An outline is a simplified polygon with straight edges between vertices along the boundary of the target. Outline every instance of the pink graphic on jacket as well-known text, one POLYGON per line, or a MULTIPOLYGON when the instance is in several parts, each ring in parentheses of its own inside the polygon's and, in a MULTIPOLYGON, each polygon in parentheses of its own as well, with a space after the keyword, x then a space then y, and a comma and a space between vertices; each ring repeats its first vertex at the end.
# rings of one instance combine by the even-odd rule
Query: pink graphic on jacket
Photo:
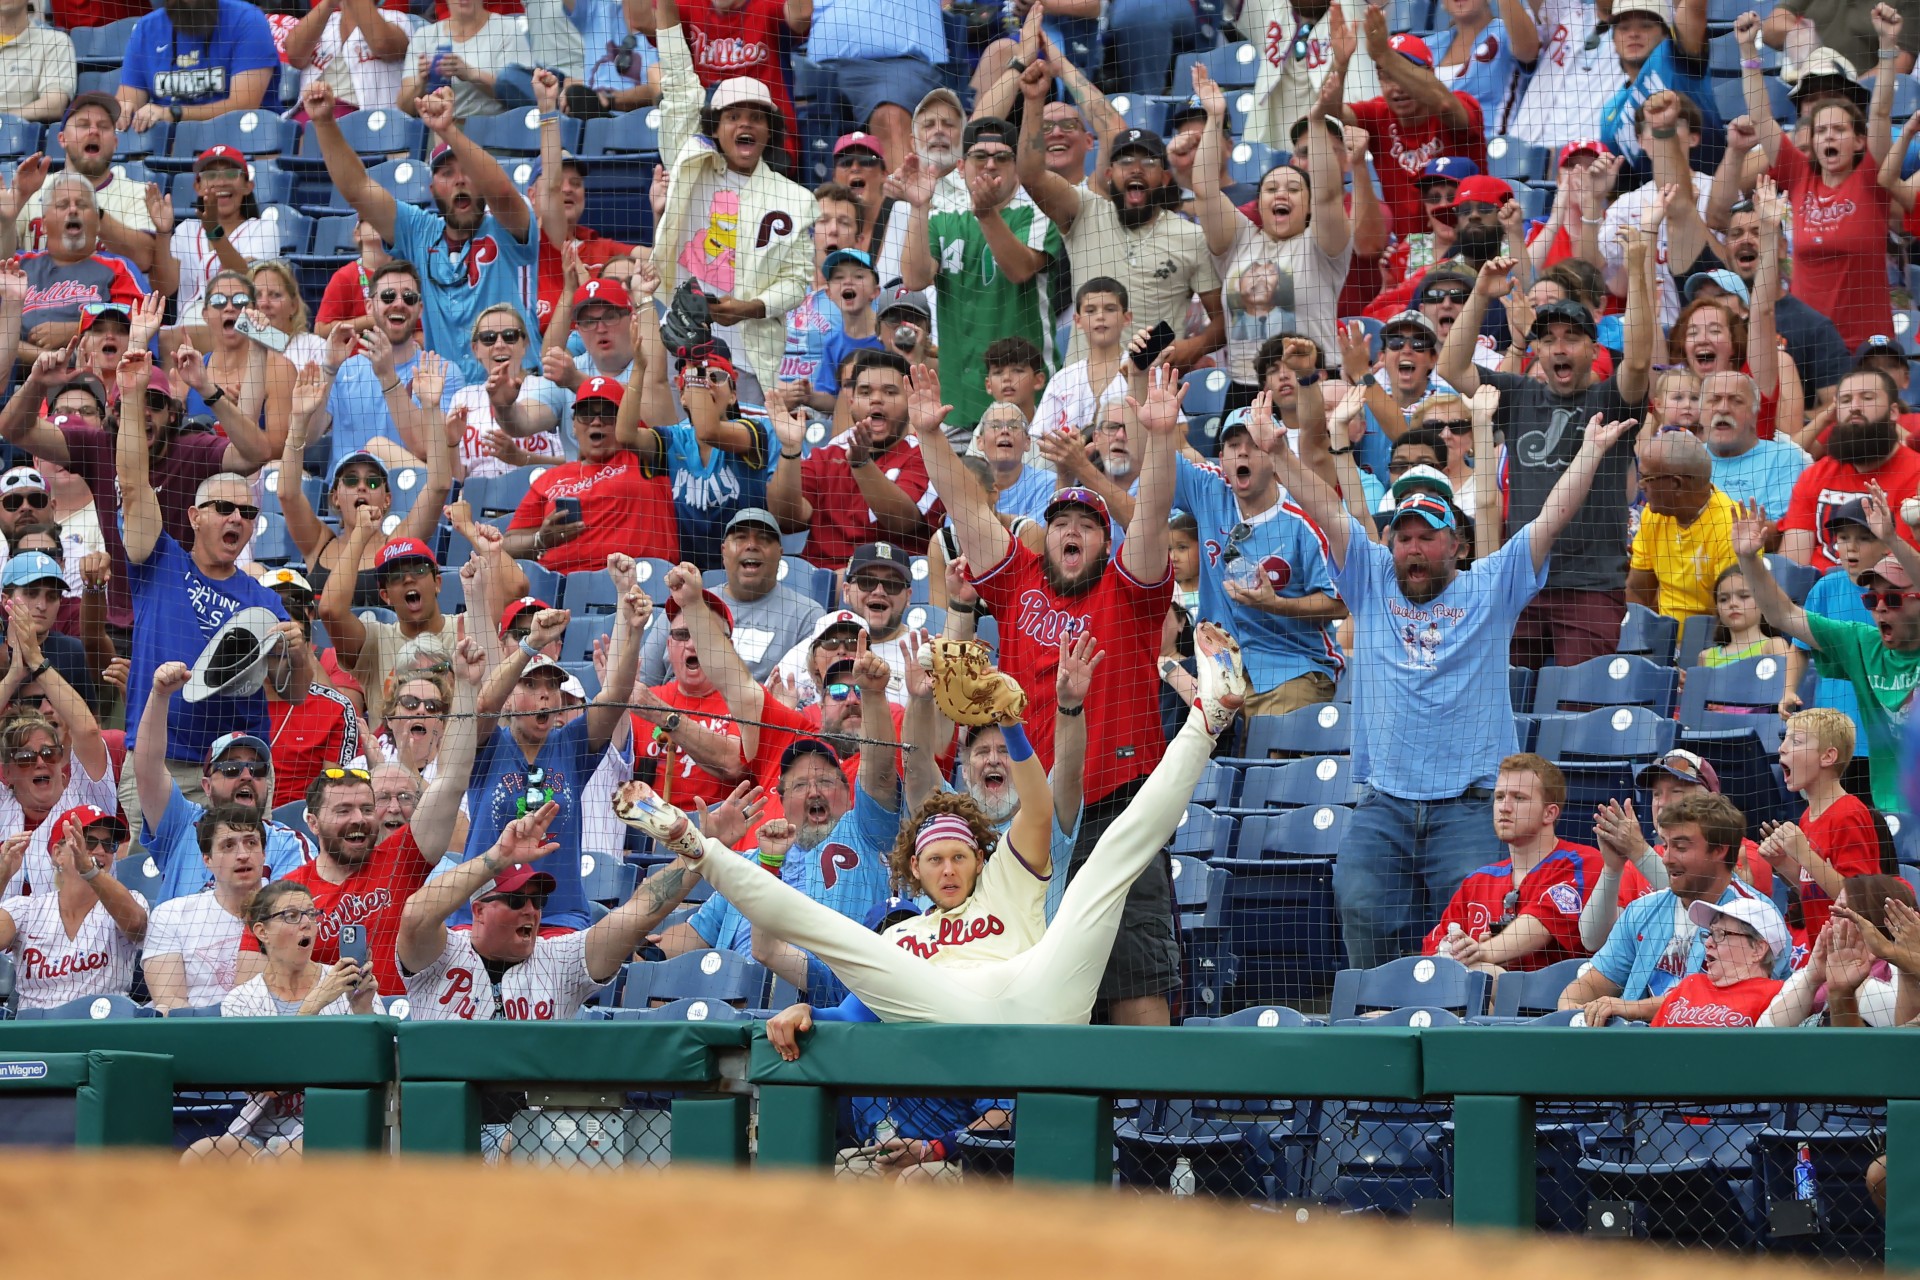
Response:
POLYGON ((678 263, 712 293, 727 297, 734 289, 736 247, 739 227, 740 195, 736 190, 722 190, 715 193, 709 211, 709 220, 705 230, 689 238, 679 256, 678 263))

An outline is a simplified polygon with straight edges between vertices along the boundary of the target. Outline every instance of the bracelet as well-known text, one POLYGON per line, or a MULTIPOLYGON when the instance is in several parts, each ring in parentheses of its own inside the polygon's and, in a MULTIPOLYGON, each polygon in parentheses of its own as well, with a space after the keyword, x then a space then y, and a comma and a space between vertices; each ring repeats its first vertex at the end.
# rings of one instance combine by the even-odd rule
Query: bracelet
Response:
POLYGON ((542 125, 559 122, 562 118, 563 113, 558 110, 550 112, 541 112, 538 116, 538 123, 542 125))
POLYGON ((203 396, 203 402, 207 407, 211 408, 227 397, 223 387, 216 386, 211 394, 203 396))
POLYGON ((1305 387, 1315 385, 1322 379, 1321 371, 1314 370, 1304 374, 1296 375, 1296 386, 1305 387))
POLYGON ((1891 61, 1898 57, 1900 50, 1896 49, 1882 49, 1877 51, 1878 60, 1891 61))
POLYGON ((1762 69, 1762 63, 1760 59, 1756 57, 1754 58, 1743 58, 1740 63, 1741 68, 1745 70, 1758 71, 1762 69))
POLYGON ((395 382, 382 388, 383 394, 391 394, 400 388, 402 384, 401 378, 396 377, 395 382))
POLYGON ((858 469, 862 467, 872 465, 872 458, 870 456, 855 460, 849 459, 849 465, 850 469, 858 469))
POLYGON ((1339 456, 1344 456, 1353 453, 1353 447, 1351 444, 1343 449, 1338 449, 1329 447, 1327 451, 1330 455, 1339 456))
POLYGON ((1023 72, 1030 64, 1023 58, 1016 56, 1008 61, 1007 67, 1017 75, 1023 72))
POLYGON ((544 539, 542 530, 536 530, 533 539, 533 548, 536 558, 544 551, 544 539))
POLYGON ((89 871, 80 872, 79 876, 83 881, 92 882, 100 876, 101 872, 101 868, 95 863, 89 871))
POLYGON ((1670 139, 1677 136, 1677 126, 1670 126, 1666 127, 1657 127, 1650 130, 1651 136, 1656 139, 1670 139))
POLYGON ((1604 218, 1590 218, 1583 215, 1581 218, 1581 222, 1586 225, 1600 225, 1604 222, 1604 218))
POLYGON ((1063 706, 1057 706, 1057 715, 1073 718, 1077 718, 1084 714, 1084 705, 1076 707, 1070 708, 1063 706))
POLYGON ((977 609, 974 604, 950 601, 948 607, 948 613, 958 613, 970 616, 977 616, 977 609))
POLYGON ((541 651, 530 644, 527 639, 523 638, 518 641, 518 648, 530 659, 539 658, 544 656, 541 651))
POLYGON ((799 452, 788 452, 783 449, 780 454, 780 457, 785 460, 800 460, 803 455, 799 452))

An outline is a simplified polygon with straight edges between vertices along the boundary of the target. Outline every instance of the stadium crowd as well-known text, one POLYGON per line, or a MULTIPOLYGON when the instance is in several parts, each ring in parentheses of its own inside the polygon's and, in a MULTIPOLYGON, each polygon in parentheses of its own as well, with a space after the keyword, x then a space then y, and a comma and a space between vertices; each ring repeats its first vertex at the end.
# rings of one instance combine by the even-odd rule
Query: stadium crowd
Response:
MULTIPOLYGON (((1237 639, 1250 688, 1208 807, 1267 817, 1313 801, 1269 799, 1266 725, 1349 722, 1330 888, 1348 967, 1438 956, 1497 977, 1587 958, 1556 999, 1590 1025, 1893 1025, 1920 1016, 1920 916, 1897 854, 1903 721, 1920 665, 1920 419, 1907 405, 1919 310, 1891 243, 1920 232, 1920 4, 1784 0, 1764 16, 1701 0, 1462 0, 1378 7, 1355 0, 1013 0, 992 8, 914 0, 444 0, 438 5, 171 0, 152 10, 0 1, 1 112, 35 139, 0 185, 4 666, 0 666, 0 932, 22 1010, 111 995, 235 1016, 361 1012, 404 999, 411 1018, 572 1018, 634 962, 714 949, 751 957, 819 1007, 845 994, 823 964, 765 931, 614 814, 615 789, 637 778, 816 903, 881 930, 938 904, 910 857, 914 815, 945 803, 1004 832, 1021 805, 1007 734, 944 719, 921 660, 937 636, 983 639, 1028 696, 1024 734, 1052 777, 1053 903, 1156 768, 1195 693, 1193 627, 1213 621, 1237 639), (634 120, 649 136, 648 234, 631 245, 585 226, 599 157, 566 149, 586 122, 634 120), (324 173, 351 228, 323 281, 293 262, 277 159, 324 173), (1637 725, 1665 722, 1599 797, 1562 720, 1593 707, 1637 725), (1633 653, 1666 692, 1616 701, 1588 680, 1551 706, 1522 694, 1633 653), (1687 731, 1751 726, 1762 784, 1735 795, 1687 731), (1704 718, 1674 725, 1680 668, 1751 675, 1766 699, 1689 692, 1704 718), (111 88, 68 33, 125 21, 111 88), (490 116, 524 120, 538 154, 518 166, 479 138, 490 116), (821 82, 843 98, 851 129, 819 137, 821 82)), ((1100 994, 1103 1019, 1152 1026, 1182 1013, 1182 907, 1169 854, 1134 881, 1100 994)), ((234 1143, 298 1139, 298 1112, 265 1100, 234 1143)), ((1005 1125, 986 1099, 914 1149, 937 1163, 946 1127, 1005 1125)), ((1285 832, 1258 845, 1242 822, 1239 860, 1303 855, 1285 832)))

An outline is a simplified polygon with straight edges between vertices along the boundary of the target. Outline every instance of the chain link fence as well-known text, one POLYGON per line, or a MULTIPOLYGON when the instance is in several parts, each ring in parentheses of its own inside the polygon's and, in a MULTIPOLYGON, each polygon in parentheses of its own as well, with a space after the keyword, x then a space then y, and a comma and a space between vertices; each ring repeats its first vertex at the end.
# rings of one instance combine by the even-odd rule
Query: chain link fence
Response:
POLYGON ((482 1153, 489 1162, 536 1167, 597 1170, 663 1168, 671 1162, 671 1095, 591 1089, 525 1091, 493 1088, 482 1092, 482 1153))

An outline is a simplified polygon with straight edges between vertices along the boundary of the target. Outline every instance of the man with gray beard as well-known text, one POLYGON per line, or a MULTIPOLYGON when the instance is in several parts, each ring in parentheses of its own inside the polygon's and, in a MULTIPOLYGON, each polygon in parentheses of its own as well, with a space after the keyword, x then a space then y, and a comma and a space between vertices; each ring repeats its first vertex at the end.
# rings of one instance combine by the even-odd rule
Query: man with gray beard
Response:
MULTIPOLYGON (((1899 405, 1897 389, 1889 375, 1877 369, 1860 369, 1846 375, 1836 387, 1833 425, 1827 437, 1827 455, 1807 468, 1796 483, 1786 516, 1780 520, 1780 551, 1796 563, 1809 564, 1823 573, 1836 563, 1825 521, 1835 508, 1869 493, 1868 483, 1878 483, 1894 513, 1920 489, 1920 454, 1903 446, 1897 419, 1899 405)), ((1913 530, 1901 520, 1902 536, 1913 541, 1913 530)))
POLYGON ((1760 440, 1757 429, 1760 394, 1750 375, 1730 370, 1712 373, 1701 383, 1702 436, 1712 456, 1713 485, 1741 505, 1752 499, 1760 502, 1769 520, 1777 523, 1787 512, 1795 483, 1810 462, 1805 452, 1789 439, 1760 440))

